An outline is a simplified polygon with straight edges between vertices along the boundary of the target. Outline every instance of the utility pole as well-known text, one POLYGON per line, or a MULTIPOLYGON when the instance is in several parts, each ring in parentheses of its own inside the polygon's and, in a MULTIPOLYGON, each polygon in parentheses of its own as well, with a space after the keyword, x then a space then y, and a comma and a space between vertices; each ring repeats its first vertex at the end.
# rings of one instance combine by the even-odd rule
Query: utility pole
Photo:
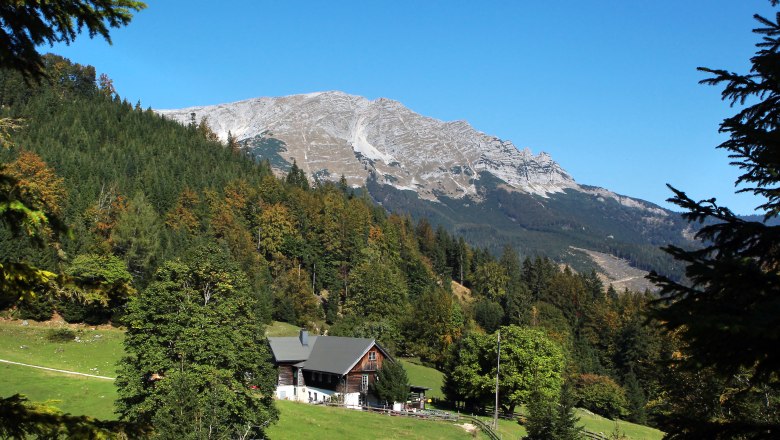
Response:
POLYGON ((494 414, 493 429, 497 431, 499 400, 499 383, 500 361, 500 329, 497 332, 497 343, 498 347, 497 354, 497 371, 496 375, 495 398, 495 403, 494 414))

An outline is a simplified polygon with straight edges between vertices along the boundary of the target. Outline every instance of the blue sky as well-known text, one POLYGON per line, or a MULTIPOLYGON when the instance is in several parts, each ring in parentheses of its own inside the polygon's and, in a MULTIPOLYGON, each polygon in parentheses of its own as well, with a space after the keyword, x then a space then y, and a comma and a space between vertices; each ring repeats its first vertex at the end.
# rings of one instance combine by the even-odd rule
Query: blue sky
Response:
POLYGON ((370 98, 387 97, 399 101, 418 113, 444 120, 467 120, 478 130, 512 141, 520 148, 549 152, 577 181, 662 204, 670 194, 664 183, 670 183, 697 199, 712 197, 739 213, 750 213, 761 201, 746 195, 733 195, 737 170, 716 146, 726 138, 716 132, 720 121, 736 111, 720 100, 720 89, 696 84, 704 76, 695 70, 698 65, 746 72, 755 44, 753 13, 774 14, 767 0, 541 1, 260 1, 150 1, 127 28, 112 31, 113 45, 83 36, 70 46, 56 46, 50 50, 109 74, 122 97, 155 108, 173 108, 336 89, 370 98))

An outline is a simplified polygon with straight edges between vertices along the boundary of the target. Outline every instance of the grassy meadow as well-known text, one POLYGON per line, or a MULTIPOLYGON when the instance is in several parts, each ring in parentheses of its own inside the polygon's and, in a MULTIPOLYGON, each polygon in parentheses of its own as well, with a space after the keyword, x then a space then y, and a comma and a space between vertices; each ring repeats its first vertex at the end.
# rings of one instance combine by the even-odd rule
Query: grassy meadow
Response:
MULTIPOLYGON (((0 320, 0 359, 90 374, 115 377, 117 361, 121 358, 123 334, 122 330, 103 327, 68 326, 78 337, 78 341, 57 342, 50 339, 53 330, 67 326, 63 324, 31 322, 24 327, 20 321, 0 320)), ((443 439, 472 438, 464 429, 452 423, 425 421, 319 406, 279 401, 280 421, 269 429, 269 436, 274 439, 331 438, 443 439)), ((114 419, 113 402, 116 397, 116 390, 112 381, 54 372, 16 365, 0 363, 0 396, 8 396, 18 393, 26 395, 31 401, 48 402, 66 412, 76 415, 87 415, 103 419, 114 419)), ((433 398, 442 397, 441 389, 443 375, 440 371, 421 365, 416 358, 399 359, 406 369, 410 383, 431 388, 426 395, 433 398)), ((663 435, 659 430, 620 421, 617 428, 618 432, 631 439, 648 440, 660 440, 663 435)), ((590 431, 611 434, 616 430, 616 422, 584 411, 578 411, 581 422, 590 431)), ((500 420, 498 432, 503 439, 516 439, 526 434, 524 428, 514 421, 500 420)), ((275 322, 266 329, 269 336, 296 336, 299 328, 288 324, 275 322)))
POLYGON ((277 401, 281 416, 279 422, 268 430, 268 437, 277 440, 294 440, 310 438, 335 439, 353 439, 364 438, 387 439, 442 439, 468 439, 472 436, 461 427, 453 423, 433 421, 424 421, 400 417, 395 417, 346 409, 312 405, 287 401, 277 401))
POLYGON ((442 399, 444 396, 441 390, 444 378, 444 374, 436 369, 424 366, 420 364, 419 360, 412 358, 405 358, 400 361, 407 373, 409 384, 431 388, 425 392, 428 398, 437 398, 442 399))
POLYGON ((24 394, 30 401, 39 402, 47 402, 65 412, 77 415, 87 415, 107 420, 116 419, 113 410, 117 392, 113 381, 58 373, 16 365, 0 364, 0 397, 7 397, 17 393, 24 394))
POLYGON ((69 326, 65 324, 29 322, 26 326, 21 325, 21 321, 9 320, 0 322, 0 359, 90 374, 114 377, 116 372, 116 365, 123 353, 122 342, 125 334, 121 330, 105 327, 69 326), (70 328, 78 339, 65 342, 56 342, 49 339, 49 335, 54 331, 62 328, 70 328))

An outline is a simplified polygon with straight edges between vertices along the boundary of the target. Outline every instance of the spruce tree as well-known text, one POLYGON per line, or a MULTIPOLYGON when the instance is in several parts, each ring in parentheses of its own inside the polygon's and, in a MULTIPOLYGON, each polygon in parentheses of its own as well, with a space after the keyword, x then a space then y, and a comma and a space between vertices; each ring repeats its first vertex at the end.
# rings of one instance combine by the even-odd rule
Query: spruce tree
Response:
POLYGON ((4 41, 0 48, 0 67, 9 67, 23 73, 26 78, 40 79, 45 77, 44 63, 37 49, 44 44, 52 45, 57 42, 71 43, 84 27, 92 38, 98 34, 111 43, 109 28, 119 28, 131 22, 133 11, 139 11, 147 6, 143 2, 128 0, 55 0, 43 2, 3 2, 0 6, 0 41, 4 41))
POLYGON ((408 399, 409 393, 409 387, 407 374, 403 366, 397 362, 388 360, 384 362, 377 375, 377 379, 372 385, 372 390, 380 400, 390 404, 396 402, 404 402, 408 399))
MULTIPOLYGON (((725 386, 719 404, 725 409, 716 417, 694 417, 695 412, 682 401, 666 416, 664 427, 672 438, 778 438, 780 427, 777 394, 780 369, 780 247, 780 226, 772 226, 764 222, 746 221, 712 199, 694 201, 681 191, 670 187, 675 194, 669 201, 683 208, 686 220, 705 224, 696 234, 703 246, 695 251, 668 245, 665 250, 686 266, 687 285, 654 273, 649 276, 662 288, 662 297, 653 314, 667 329, 683 340, 683 350, 678 362, 681 373, 708 370, 724 381, 725 386), (770 387, 764 410, 768 417, 735 418, 728 408, 746 394, 761 386, 770 387), (749 379, 740 382, 746 372, 749 379)), ((721 123, 720 131, 731 136, 718 147, 729 152, 733 164, 743 171, 735 183, 748 186, 740 190, 765 199, 758 209, 764 212, 764 221, 775 219, 780 213, 780 70, 780 13, 773 20, 755 15, 761 26, 753 31, 762 36, 749 73, 740 74, 718 69, 699 68, 712 76, 700 82, 710 85, 725 85, 721 96, 732 105, 741 106, 741 110, 721 123)))

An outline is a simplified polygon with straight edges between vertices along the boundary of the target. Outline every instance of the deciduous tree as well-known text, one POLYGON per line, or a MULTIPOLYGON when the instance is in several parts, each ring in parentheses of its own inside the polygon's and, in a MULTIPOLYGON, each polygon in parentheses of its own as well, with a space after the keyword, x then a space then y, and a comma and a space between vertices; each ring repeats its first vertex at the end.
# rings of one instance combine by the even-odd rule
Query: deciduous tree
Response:
POLYGON ((264 426, 276 419, 277 413, 273 405, 273 389, 276 377, 264 337, 263 325, 255 314, 256 300, 249 290, 246 278, 231 261, 227 252, 214 245, 196 250, 185 262, 177 261, 167 262, 158 270, 152 283, 129 303, 128 328, 125 343, 126 356, 122 361, 117 381, 119 392, 117 407, 122 419, 147 423, 163 421, 158 433, 164 438, 175 438, 181 432, 210 432, 213 438, 236 438, 248 431, 255 437, 262 436, 264 426), (181 397, 183 387, 187 390, 187 397, 181 397), (181 417, 174 417, 181 410, 181 417))

